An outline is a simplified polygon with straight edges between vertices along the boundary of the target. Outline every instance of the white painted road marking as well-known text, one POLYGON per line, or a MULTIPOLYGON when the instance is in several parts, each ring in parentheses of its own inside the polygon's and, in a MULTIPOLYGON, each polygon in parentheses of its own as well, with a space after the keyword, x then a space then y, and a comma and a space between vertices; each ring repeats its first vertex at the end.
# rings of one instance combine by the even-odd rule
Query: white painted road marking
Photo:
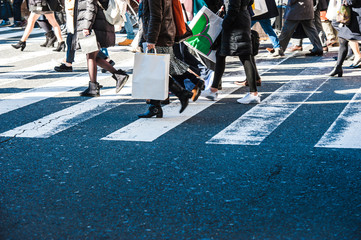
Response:
POLYGON ((246 145, 258 145, 295 111, 328 80, 316 75, 320 71, 319 69, 312 74, 312 69, 307 69, 266 98, 259 104, 255 106, 239 118, 226 128, 212 138, 206 143, 211 144, 223 144, 246 145))
POLYGON ((65 109, 49 115, 30 123, 24 125, 3 133, 0 136, 9 137, 40 138, 47 138, 78 124, 94 117, 131 100, 130 94, 131 92, 131 87, 124 87, 121 92, 121 94, 115 94, 114 88, 103 93, 101 97, 90 99, 65 109))
POLYGON ((327 131, 315 146, 315 147, 330 148, 354 148, 361 149, 361 87, 351 100, 338 117, 333 123, 327 131))

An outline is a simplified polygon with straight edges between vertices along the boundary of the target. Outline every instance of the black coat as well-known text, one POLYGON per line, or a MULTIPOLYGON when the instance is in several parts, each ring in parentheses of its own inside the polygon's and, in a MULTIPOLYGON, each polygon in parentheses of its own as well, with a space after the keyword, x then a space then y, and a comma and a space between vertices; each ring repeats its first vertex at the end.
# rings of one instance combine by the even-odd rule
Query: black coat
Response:
POLYGON ((225 0, 225 9, 226 13, 222 25, 221 40, 221 44, 219 52, 218 52, 220 56, 247 56, 251 55, 252 51, 251 36, 250 32, 251 26, 251 20, 249 12, 247 8, 251 3, 250 0, 225 0))
POLYGON ((252 17, 252 20, 257 21, 257 20, 268 19, 278 16, 279 14, 275 0, 265 0, 267 6, 268 12, 258 16, 252 17))
POLYGON ((340 24, 334 21, 333 20, 332 24, 338 32, 338 37, 348 40, 354 40, 361 41, 361 0, 347 0, 348 5, 351 6, 351 21, 349 25, 340 27, 340 24))
MULTIPOLYGON (((75 14, 74 18, 75 26, 75 32, 77 35, 77 37, 73 39, 78 39, 83 36, 82 29, 88 29, 95 32, 98 42, 102 48, 110 47, 115 45, 115 35, 114 26, 107 22, 104 14, 102 9, 97 6, 97 0, 79 0, 75 2, 75 14)), ((98 0, 106 10, 107 9, 109 0, 98 0)))
POLYGON ((174 41, 176 33, 176 28, 173 17, 172 4, 172 0, 143 0, 143 24, 144 36, 145 40, 149 43, 156 44, 156 46, 163 46, 170 47, 174 45, 174 41))
POLYGON ((215 13, 220 9, 223 4, 223 0, 205 0, 206 3, 208 8, 215 13))

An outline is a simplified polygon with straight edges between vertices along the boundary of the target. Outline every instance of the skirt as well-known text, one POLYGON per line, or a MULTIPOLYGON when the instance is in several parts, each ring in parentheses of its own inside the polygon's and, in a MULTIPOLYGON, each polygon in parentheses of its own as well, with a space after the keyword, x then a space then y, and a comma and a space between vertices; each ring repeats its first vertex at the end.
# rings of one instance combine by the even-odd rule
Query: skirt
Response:
POLYGON ((170 75, 181 75, 185 73, 188 69, 189 67, 190 66, 177 58, 173 52, 173 48, 171 47, 156 46, 156 49, 157 53, 162 54, 170 54, 170 69, 169 71, 170 75))

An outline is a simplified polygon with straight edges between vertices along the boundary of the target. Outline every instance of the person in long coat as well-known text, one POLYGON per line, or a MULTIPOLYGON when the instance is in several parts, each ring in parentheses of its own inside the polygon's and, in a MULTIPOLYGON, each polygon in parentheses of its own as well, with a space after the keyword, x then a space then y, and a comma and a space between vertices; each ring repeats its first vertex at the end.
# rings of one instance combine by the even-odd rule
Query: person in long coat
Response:
POLYGON ((248 83, 250 87, 250 92, 243 98, 236 101, 243 104, 256 103, 260 103, 260 98, 258 94, 256 83, 256 69, 255 64, 252 60, 251 26, 251 18, 247 7, 252 6, 253 0, 224 0, 225 12, 225 16, 222 24, 221 41, 220 46, 216 54, 216 67, 212 87, 208 90, 214 95, 214 99, 216 98, 219 85, 225 69, 225 64, 226 56, 238 56, 244 67, 248 83))
POLYGON ((349 25, 341 24, 335 21, 332 22, 332 24, 338 32, 339 41, 340 45, 338 53, 338 56, 336 65, 332 71, 329 75, 332 76, 338 75, 338 77, 341 77, 343 73, 342 67, 343 63, 346 58, 348 51, 348 46, 349 44, 355 56, 353 62, 351 66, 355 68, 359 67, 361 62, 361 55, 358 43, 358 41, 361 41, 361 0, 346 0, 347 5, 351 7, 351 19, 349 25))
MULTIPOLYGON (((102 10, 98 5, 98 1, 104 9, 108 8, 109 0, 77 0, 75 3, 75 12, 74 19, 75 27, 74 31, 76 35, 73 38, 73 42, 72 47, 76 48, 80 39, 89 35, 94 31, 98 44, 102 48, 107 48, 115 45, 115 37, 114 26, 108 23, 102 10)), ((117 70, 107 61, 103 58, 98 57, 99 50, 86 54, 89 77, 90 79, 88 88, 79 94, 82 96, 92 97, 100 95, 100 86, 97 80, 97 65, 112 73, 113 77, 116 81, 116 92, 119 92, 125 84, 129 77, 122 69, 117 70)))

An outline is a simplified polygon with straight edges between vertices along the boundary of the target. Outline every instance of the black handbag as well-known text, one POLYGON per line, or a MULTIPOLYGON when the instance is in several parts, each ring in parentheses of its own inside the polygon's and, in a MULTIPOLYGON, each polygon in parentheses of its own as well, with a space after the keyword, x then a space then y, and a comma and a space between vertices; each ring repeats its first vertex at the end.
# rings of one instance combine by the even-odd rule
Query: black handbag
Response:
POLYGON ((64 8, 62 4, 59 0, 47 0, 47 3, 50 10, 56 12, 61 12, 63 9, 64 8))
POLYGON ((9 1, 7 0, 0 0, 0 19, 7 19, 13 17, 13 14, 11 6, 9 1))
POLYGON ((255 56, 258 54, 259 50, 260 42, 260 38, 258 32, 254 30, 251 30, 251 35, 252 51, 252 55, 255 56))

